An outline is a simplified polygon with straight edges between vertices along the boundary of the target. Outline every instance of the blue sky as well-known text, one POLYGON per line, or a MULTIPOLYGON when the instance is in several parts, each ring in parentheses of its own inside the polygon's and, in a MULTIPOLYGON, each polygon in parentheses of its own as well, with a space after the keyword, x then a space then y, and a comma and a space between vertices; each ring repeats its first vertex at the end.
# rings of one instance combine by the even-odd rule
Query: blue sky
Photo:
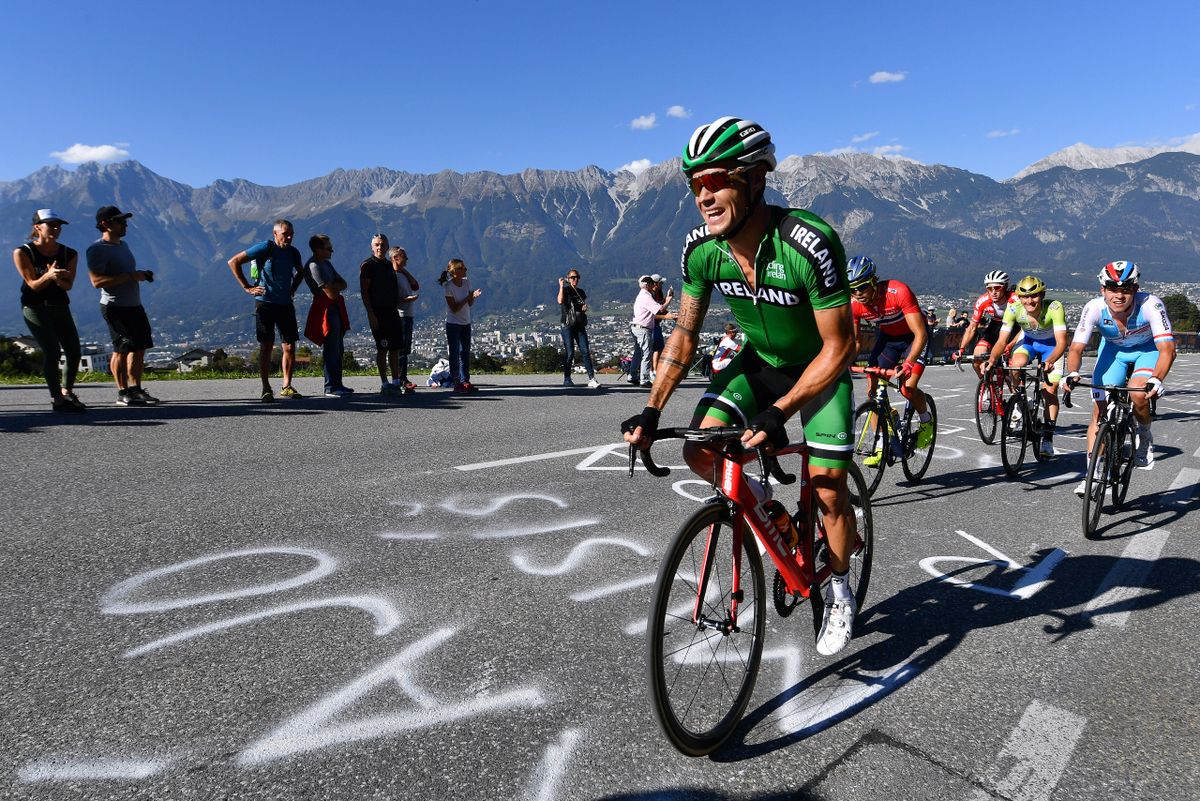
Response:
POLYGON ((1078 140, 1097 147, 1166 144, 1200 132, 1200 7, 1193 2, 885 3, 704 3, 612 2, 585 4, 442 0, 438 2, 158 2, 81 3, 70 0, 51 5, 6 5, 0 95, 7 123, 0 127, 0 180, 14 180, 50 163, 70 166, 82 155, 137 160, 164 176, 195 186, 235 177, 271 185, 288 184, 344 168, 381 166, 412 172, 581 168, 591 163, 609 169, 675 157, 695 125, 728 113, 755 119, 771 130, 781 156, 859 149, 955 166, 1001 179, 1078 140))

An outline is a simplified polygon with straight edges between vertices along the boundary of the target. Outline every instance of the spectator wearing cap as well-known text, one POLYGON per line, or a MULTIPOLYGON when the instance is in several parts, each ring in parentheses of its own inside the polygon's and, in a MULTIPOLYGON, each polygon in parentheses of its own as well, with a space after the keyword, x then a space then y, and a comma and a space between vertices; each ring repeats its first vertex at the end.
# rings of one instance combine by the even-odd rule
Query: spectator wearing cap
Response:
POLYGON ((96 226, 102 236, 85 251, 91 283, 101 290, 101 313, 109 328, 114 350, 111 360, 111 370, 118 389, 117 404, 122 405, 154 405, 160 402, 141 387, 145 350, 153 346, 150 323, 141 301, 139 283, 154 280, 150 270, 137 270, 135 258, 124 240, 131 213, 123 213, 115 206, 103 206, 96 212, 96 226))
POLYGON ((70 311, 68 293, 72 287, 76 276, 78 252, 58 242, 62 226, 69 223, 51 208, 34 211, 29 241, 12 251, 14 263, 23 283, 20 290, 22 310, 27 325, 43 354, 43 372, 50 394, 53 411, 65 413, 78 413, 86 411, 86 407, 75 395, 73 388, 80 362, 80 343, 77 329, 70 311), (65 381, 61 380, 59 360, 65 354, 65 381))
POLYGON ((666 310, 666 306, 654 298, 655 277, 659 278, 661 284, 661 276, 643 275, 639 277, 639 293, 634 302, 633 316, 630 325, 631 332, 634 342, 634 350, 631 364, 629 383, 648 387, 652 386, 652 376, 653 332, 656 321, 666 310))
POLYGON ((939 319, 934 306, 927 306, 925 313, 926 323, 931 331, 939 325, 939 319))

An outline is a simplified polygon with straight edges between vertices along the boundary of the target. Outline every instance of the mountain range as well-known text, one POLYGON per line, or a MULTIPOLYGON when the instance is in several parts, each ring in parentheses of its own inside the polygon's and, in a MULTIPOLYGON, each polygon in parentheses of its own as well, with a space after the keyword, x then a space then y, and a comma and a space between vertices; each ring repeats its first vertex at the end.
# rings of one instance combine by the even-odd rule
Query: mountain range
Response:
MULTIPOLYGON (((638 274, 656 272, 676 277, 683 238, 699 219, 675 159, 636 174, 591 166, 575 171, 526 170, 509 176, 490 172, 415 174, 385 169, 344 170, 284 187, 261 186, 244 180, 220 180, 198 189, 171 180, 134 161, 83 165, 72 171, 48 166, 20 180, 0 183, 0 229, 13 247, 26 239, 32 210, 51 206, 73 223, 64 229, 62 241, 82 251, 97 237, 92 225, 97 207, 112 203, 134 214, 127 239, 141 266, 155 270, 156 281, 142 290, 157 331, 170 341, 222 342, 250 335, 251 303, 230 276, 226 261, 235 253, 271 236, 271 221, 284 216, 296 225, 296 244, 307 257, 310 234, 329 233, 336 247, 335 265, 355 288, 358 263, 369 254, 370 237, 380 230, 409 251, 410 267, 423 283, 419 314, 441 314, 443 306, 434 280, 452 256, 465 259, 473 282, 485 290, 476 314, 553 303, 559 275, 577 267, 593 300, 633 300, 638 274)), ((1197 280, 1200 245, 1200 155, 1172 150, 1128 163, 1080 169, 1060 163, 1003 182, 956 168, 856 153, 788 157, 769 178, 768 202, 811 208, 837 228, 849 254, 871 254, 885 274, 904 278, 918 293, 965 294, 977 290, 982 274, 999 266, 1018 276, 1035 271, 1055 287, 1090 287, 1101 264, 1120 257, 1137 260, 1150 280, 1197 280)), ((76 319, 85 337, 99 338, 104 329, 97 310, 97 293, 82 274, 72 294, 76 319)), ((0 286, 0 333, 23 333, 15 271, 0 286)))

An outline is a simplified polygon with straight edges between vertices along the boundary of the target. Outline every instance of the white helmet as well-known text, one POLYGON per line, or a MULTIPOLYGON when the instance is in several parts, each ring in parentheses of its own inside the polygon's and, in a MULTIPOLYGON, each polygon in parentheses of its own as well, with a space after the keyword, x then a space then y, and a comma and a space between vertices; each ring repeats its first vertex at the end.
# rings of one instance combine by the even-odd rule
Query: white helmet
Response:
POLYGON ((1000 270, 996 270, 988 273, 985 277, 984 281, 985 287, 996 285, 1009 286, 1009 274, 1000 270))

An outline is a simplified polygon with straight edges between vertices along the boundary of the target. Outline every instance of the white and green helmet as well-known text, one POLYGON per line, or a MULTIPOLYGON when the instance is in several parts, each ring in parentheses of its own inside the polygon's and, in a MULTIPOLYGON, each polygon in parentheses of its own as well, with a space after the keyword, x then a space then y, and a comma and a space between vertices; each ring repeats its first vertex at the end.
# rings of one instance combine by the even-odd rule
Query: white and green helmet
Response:
POLYGON ((766 162, 770 171, 776 167, 775 149, 769 133, 755 122, 731 116, 727 116, 696 128, 683 152, 682 169, 685 174, 723 162, 733 161, 746 166, 759 162, 766 162))

